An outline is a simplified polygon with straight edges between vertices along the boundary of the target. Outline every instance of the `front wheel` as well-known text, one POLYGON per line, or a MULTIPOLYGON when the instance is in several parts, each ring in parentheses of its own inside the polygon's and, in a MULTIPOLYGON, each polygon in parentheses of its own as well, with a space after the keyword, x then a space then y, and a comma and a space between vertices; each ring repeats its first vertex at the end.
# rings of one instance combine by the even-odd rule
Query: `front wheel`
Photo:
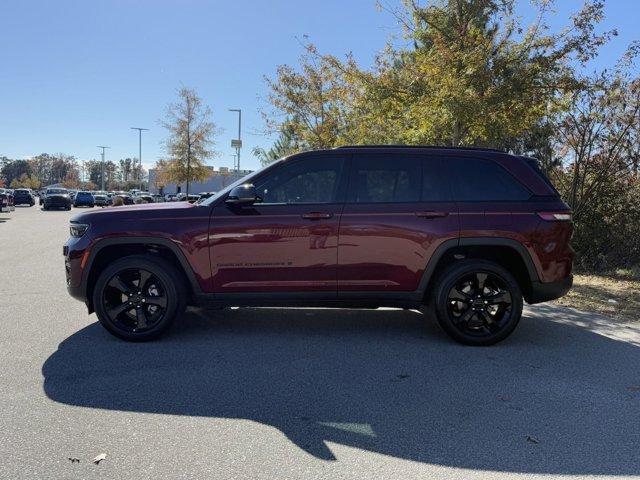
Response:
POLYGON ((439 277, 433 300, 439 324, 455 340, 466 345, 481 346, 492 345, 505 339, 513 332, 521 318, 523 305, 522 293, 517 281, 511 273, 496 263, 482 260, 465 260, 450 266, 439 277))
POLYGON ((111 334, 128 341, 144 341, 156 338, 163 334, 184 311, 186 294, 181 275, 172 265, 161 259, 142 256, 128 256, 111 263, 99 276, 93 292, 93 305, 100 322, 111 334))

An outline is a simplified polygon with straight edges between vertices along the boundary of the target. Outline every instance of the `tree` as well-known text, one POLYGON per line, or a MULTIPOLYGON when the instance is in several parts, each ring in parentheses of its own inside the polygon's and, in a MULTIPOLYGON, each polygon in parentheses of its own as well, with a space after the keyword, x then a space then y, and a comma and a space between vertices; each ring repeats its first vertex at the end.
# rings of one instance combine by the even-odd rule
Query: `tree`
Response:
MULTIPOLYGON (((337 144, 340 138, 344 136, 348 126, 349 114, 353 104, 352 96, 354 84, 349 82, 350 78, 344 74, 345 66, 331 57, 319 55, 313 44, 306 44, 304 53, 300 58, 300 65, 298 69, 285 65, 278 66, 275 80, 265 77, 270 93, 268 99, 273 108, 271 111, 262 111, 269 131, 281 133, 286 132, 295 143, 311 149, 328 148, 337 144)), ((355 63, 350 63, 348 67, 355 68, 355 63)))
POLYGON ((88 178, 90 182, 96 185, 102 185, 102 162, 95 160, 89 160, 85 162, 85 174, 88 178))
POLYGON ((10 188, 23 188, 36 189, 40 188, 41 184, 40 184, 39 180, 32 175, 23 174, 18 178, 13 179, 10 184, 10 188))
POLYGON ((32 173, 30 165, 28 161, 24 160, 11 160, 5 157, 4 157, 2 161, 2 166, 0 169, 0 173, 4 178, 6 183, 10 185, 12 184, 14 180, 18 181, 23 176, 28 176, 32 173))
POLYGON ((169 181, 179 184, 186 182, 186 193, 189 194, 189 184, 193 181, 204 181, 210 174, 210 170, 205 165, 206 160, 212 157, 215 153, 211 148, 214 144, 213 138, 216 132, 216 127, 210 119, 212 115, 211 109, 205 105, 194 90, 183 87, 178 90, 178 101, 169 105, 167 109, 165 118, 161 123, 169 132, 169 137, 165 142, 168 159, 164 177, 169 181))
POLYGON ((259 147, 254 148, 253 153, 260 161, 263 166, 271 163, 279 159, 295 153, 301 150, 301 147, 293 129, 292 124, 288 123, 282 129, 278 137, 272 147, 267 150, 259 147))
POLYGON ((572 26, 558 33, 549 33, 546 19, 550 1, 537 2, 538 18, 531 26, 522 25, 513 13, 515 0, 429 0, 423 7, 415 0, 404 0, 404 9, 391 10, 401 24, 410 47, 397 49, 389 46, 377 57, 374 68, 368 71, 360 70, 351 56, 342 61, 332 56, 318 54, 313 45, 305 45, 305 52, 297 69, 286 65, 279 67, 275 79, 267 79, 273 111, 266 114, 268 127, 290 125, 305 148, 325 148, 344 143, 392 143, 489 146, 509 148, 518 144, 521 136, 540 126, 567 107, 566 95, 580 87, 573 70, 596 55, 598 49, 614 32, 595 35, 594 26, 602 19, 604 4, 602 0, 587 1, 584 8, 572 17, 572 26))
POLYGON ((132 166, 136 163, 134 159, 128 158, 119 160, 120 181, 125 182, 130 181, 132 170, 132 166))

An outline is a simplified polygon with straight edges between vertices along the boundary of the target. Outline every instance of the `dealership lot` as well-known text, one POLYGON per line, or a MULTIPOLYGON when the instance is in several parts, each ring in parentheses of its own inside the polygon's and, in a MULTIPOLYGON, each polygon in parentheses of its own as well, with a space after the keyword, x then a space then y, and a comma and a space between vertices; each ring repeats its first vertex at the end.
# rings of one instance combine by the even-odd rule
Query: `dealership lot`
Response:
POLYGON ((43 211, 38 207, 18 207, 12 214, 0 214, 0 403, 0 478, 424 478, 530 478, 537 476, 640 475, 640 323, 617 324, 609 319, 545 304, 528 309, 520 327, 507 341, 492 348, 464 348, 448 339, 431 320, 416 312, 396 310, 236 309, 208 313, 192 309, 170 335, 155 343, 127 344, 107 334, 81 304, 66 295, 62 248, 68 234, 68 221, 75 211, 43 211), (103 452, 107 458, 97 465, 90 461, 103 452))

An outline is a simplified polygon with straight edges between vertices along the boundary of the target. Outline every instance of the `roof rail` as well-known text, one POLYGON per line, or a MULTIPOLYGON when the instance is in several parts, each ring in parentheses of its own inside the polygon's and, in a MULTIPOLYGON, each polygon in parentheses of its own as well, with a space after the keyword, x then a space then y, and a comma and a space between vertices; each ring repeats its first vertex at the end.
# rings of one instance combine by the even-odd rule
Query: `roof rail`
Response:
POLYGON ((369 145, 343 145, 333 148, 336 149, 355 149, 378 148, 391 148, 424 149, 434 149, 457 150, 473 150, 506 153, 504 150, 493 148, 462 146, 457 147, 451 146, 427 145, 414 145, 392 144, 373 144, 369 145))

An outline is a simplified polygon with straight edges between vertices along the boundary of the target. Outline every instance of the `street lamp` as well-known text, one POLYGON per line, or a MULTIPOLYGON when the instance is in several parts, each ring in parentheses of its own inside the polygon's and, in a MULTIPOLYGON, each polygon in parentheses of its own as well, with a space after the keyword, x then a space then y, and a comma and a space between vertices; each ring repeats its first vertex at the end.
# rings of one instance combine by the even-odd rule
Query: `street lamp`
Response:
POLYGON ((109 146, 97 146, 97 148, 101 148, 102 149, 101 158, 102 156, 101 167, 101 191, 105 191, 104 167, 105 157, 105 149, 110 148, 109 146))
POLYGON ((131 129, 136 130, 138 131, 139 135, 139 161, 140 167, 139 174, 140 186, 140 190, 143 190, 142 171, 142 159, 141 155, 142 155, 141 143, 141 139, 142 131, 146 131, 150 130, 146 128, 135 127, 131 127, 131 129))
MULTIPOLYGON (((238 112, 238 138, 231 141, 232 148, 236 147, 237 162, 237 166, 236 170, 240 170, 240 151, 242 146, 241 133, 241 109, 229 109, 230 112, 238 112)), ((234 166, 235 168, 235 161, 234 166)))

